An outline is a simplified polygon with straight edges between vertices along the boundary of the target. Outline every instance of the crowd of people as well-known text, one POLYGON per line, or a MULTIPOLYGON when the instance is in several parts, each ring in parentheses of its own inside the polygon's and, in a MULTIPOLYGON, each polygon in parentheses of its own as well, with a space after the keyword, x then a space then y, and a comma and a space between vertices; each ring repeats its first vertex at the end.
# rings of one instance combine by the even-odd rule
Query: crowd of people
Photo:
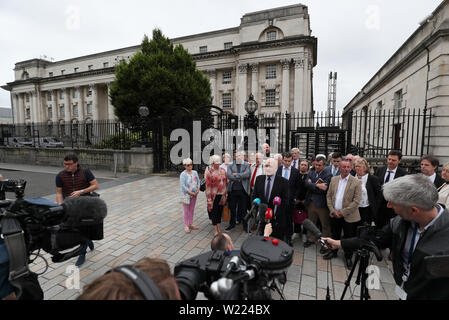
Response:
MULTIPOLYGON (((316 240, 312 234, 304 229, 295 217, 306 212, 306 217, 319 227, 323 237, 331 237, 336 240, 354 237, 359 226, 372 226, 379 230, 389 223, 397 214, 389 204, 382 192, 384 186, 397 178, 407 175, 407 171, 400 167, 402 156, 401 151, 391 150, 388 154, 385 165, 372 169, 367 160, 360 156, 351 154, 343 155, 339 152, 333 152, 329 155, 318 154, 310 159, 305 159, 298 148, 294 148, 289 152, 278 154, 271 153, 270 146, 265 143, 262 147, 262 152, 247 155, 244 151, 234 152, 233 157, 225 153, 221 156, 213 155, 204 174, 206 187, 207 209, 215 236, 223 232, 229 232, 241 224, 243 230, 249 234, 253 231, 243 219, 250 209, 252 201, 257 197, 270 208, 277 210, 272 225, 273 231, 272 236, 280 239, 292 246, 294 239, 301 238, 305 248, 315 244, 316 240), (229 207, 231 214, 227 226, 221 230, 223 207, 229 207), (276 197, 282 199, 278 209, 273 202, 276 197)), ((438 202, 446 208, 449 204, 449 163, 442 165, 442 174, 438 174, 439 160, 428 154, 421 159, 421 173, 433 183, 439 195, 438 202)), ((320 252, 327 261, 338 256, 338 250, 328 250, 321 247, 320 252)), ((353 253, 348 249, 344 251, 345 266, 350 269, 353 264, 353 253)), ((193 207, 184 203, 184 218, 193 216, 193 207)), ((182 183, 182 192, 188 192, 186 185, 182 183)), ((185 222, 187 232, 191 222, 185 222)), ((188 169, 181 174, 181 182, 188 169)), ((195 199, 196 194, 189 194, 195 199)))

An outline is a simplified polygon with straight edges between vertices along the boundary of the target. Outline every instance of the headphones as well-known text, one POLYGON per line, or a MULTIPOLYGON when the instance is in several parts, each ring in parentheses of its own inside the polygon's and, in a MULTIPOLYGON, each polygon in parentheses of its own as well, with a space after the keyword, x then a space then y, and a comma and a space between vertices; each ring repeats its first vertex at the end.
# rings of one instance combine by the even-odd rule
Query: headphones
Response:
MULTIPOLYGON (((132 280, 134 284, 140 291, 146 300, 165 300, 161 294, 159 289, 153 280, 144 272, 143 272, 138 268, 131 265, 123 265, 125 266, 120 266, 113 269, 113 271, 119 272, 125 275, 132 280)), ((105 273, 109 273, 109 271, 105 273)))

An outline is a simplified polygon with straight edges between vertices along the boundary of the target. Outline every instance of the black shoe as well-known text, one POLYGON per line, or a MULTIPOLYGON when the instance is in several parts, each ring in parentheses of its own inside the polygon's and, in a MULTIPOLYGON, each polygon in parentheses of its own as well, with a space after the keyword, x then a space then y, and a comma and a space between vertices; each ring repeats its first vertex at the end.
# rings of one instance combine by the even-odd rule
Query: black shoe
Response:
POLYGON ((229 225, 225 230, 225 231, 229 231, 233 229, 234 227, 235 229, 235 225, 229 225))
POLYGON ((85 260, 85 254, 81 254, 78 258, 75 264, 75 266, 79 267, 80 266, 83 264, 84 264, 85 260))
POLYGON ((236 221, 236 225, 238 225, 242 222, 239 220, 238 220, 236 221))
POLYGON ((321 253, 319 254, 324 254, 328 252, 328 249, 324 248, 325 247, 321 247, 319 252, 321 253))
POLYGON ((353 267, 352 258, 346 257, 345 258, 345 264, 348 269, 351 269, 353 267))
POLYGON ((314 242, 308 241, 307 241, 303 244, 305 248, 309 247, 314 244, 314 242))
POLYGON ((89 241, 88 244, 89 249, 92 251, 94 250, 94 245, 93 241, 89 241))
POLYGON ((293 244, 291 239, 286 241, 289 246, 292 247, 293 247, 293 244))
POLYGON ((323 259, 328 260, 333 259, 331 258, 337 257, 337 251, 331 251, 329 252, 323 256, 323 259))

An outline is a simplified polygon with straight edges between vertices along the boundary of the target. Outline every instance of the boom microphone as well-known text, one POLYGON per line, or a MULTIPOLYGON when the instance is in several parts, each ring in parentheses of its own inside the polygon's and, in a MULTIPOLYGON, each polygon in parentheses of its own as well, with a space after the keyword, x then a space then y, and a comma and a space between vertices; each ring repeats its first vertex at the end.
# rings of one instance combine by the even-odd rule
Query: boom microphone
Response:
POLYGON ((274 210, 274 216, 276 216, 277 210, 279 205, 280 207, 281 203, 282 202, 280 197, 276 196, 273 200, 274 210))
POLYGON ((273 217, 273 210, 270 208, 268 208, 265 213, 265 221, 267 224, 270 223, 270 222, 273 217))
POLYGON ((252 217, 256 217, 257 215, 257 210, 261 202, 260 198, 255 198, 252 203, 253 203, 253 205, 249 212, 246 215, 243 220, 246 222, 252 217))
POLYGON ((331 246, 325 241, 321 239, 322 234, 320 231, 312 221, 308 219, 305 219, 303 223, 304 228, 312 234, 315 238, 320 240, 320 242, 322 245, 326 245, 330 250, 331 248, 331 246))
POLYGON ((94 223, 98 223, 103 221, 107 214, 107 207, 104 201, 97 197, 74 197, 72 198, 68 198, 63 202, 61 206, 66 216, 66 219, 63 223, 63 225, 68 226, 75 227, 79 226, 90 225, 94 223))

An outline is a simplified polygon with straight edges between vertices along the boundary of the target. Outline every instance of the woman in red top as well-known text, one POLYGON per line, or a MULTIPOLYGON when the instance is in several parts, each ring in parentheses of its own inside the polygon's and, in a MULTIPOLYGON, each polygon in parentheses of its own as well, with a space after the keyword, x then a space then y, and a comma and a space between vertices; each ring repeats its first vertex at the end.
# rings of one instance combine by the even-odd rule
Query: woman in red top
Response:
POLYGON ((225 169, 220 168, 221 160, 218 155, 214 155, 210 157, 209 163, 210 165, 209 170, 207 170, 205 174, 206 182, 206 187, 207 209, 211 214, 212 223, 214 227, 214 235, 215 235, 221 232, 220 228, 220 224, 222 215, 223 208, 226 203, 227 199, 227 185, 228 183, 225 169))

